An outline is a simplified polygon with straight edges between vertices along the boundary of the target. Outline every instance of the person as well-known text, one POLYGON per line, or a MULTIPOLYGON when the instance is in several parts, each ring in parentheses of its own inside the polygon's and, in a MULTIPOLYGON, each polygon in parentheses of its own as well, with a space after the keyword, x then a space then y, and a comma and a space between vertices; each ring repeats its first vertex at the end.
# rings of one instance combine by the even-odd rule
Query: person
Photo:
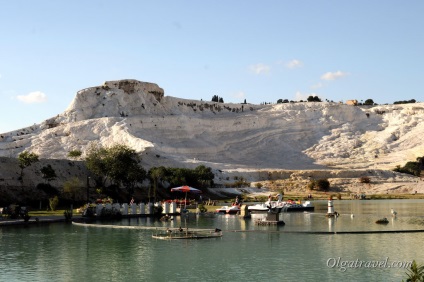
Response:
POLYGON ((240 197, 236 196, 235 203, 235 205, 239 205, 240 204, 239 199, 239 198, 240 197))
POLYGON ((134 199, 133 196, 129 204, 132 205, 134 203, 134 199))
POLYGON ((281 203, 283 198, 283 196, 280 192, 278 195, 278 203, 281 203))

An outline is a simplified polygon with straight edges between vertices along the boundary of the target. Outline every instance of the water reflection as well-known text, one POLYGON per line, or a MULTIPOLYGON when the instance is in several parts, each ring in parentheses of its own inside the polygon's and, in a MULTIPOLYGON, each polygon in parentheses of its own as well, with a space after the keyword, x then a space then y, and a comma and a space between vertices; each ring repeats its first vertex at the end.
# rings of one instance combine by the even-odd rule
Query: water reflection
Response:
POLYGON ((341 258, 345 260, 380 260, 387 257, 391 260, 413 260, 424 262, 424 255, 419 247, 424 239, 424 233, 358 234, 340 234, 324 235, 295 233, 284 233, 288 231, 325 231, 401 230, 424 229, 424 200, 372 201, 336 201, 334 206, 341 216, 337 218, 327 218, 325 214, 327 210, 326 201, 316 202, 316 213, 283 213, 280 218, 287 223, 283 226, 257 226, 254 220, 267 215, 252 215, 252 219, 244 219, 234 215, 195 215, 176 216, 173 220, 166 222, 150 218, 136 218, 100 223, 137 227, 151 226, 176 228, 186 225, 190 228, 221 228, 225 236, 217 239, 192 241, 163 241, 151 239, 153 230, 93 228, 62 224, 25 228, 0 228, 0 278, 5 281, 79 281, 97 280, 120 281, 185 281, 189 280, 216 281, 240 280, 255 281, 259 280, 284 281, 301 280, 344 281, 400 281, 405 278, 405 269, 350 269, 345 272, 326 266, 328 258, 341 258), (390 220, 388 225, 375 225, 375 219, 386 217, 390 220), (396 218, 391 217, 389 208, 394 208, 398 213, 396 218))
POLYGON ((335 221, 338 219, 335 217, 328 217, 328 227, 329 225, 328 231, 330 232, 334 232, 335 230, 334 225, 335 227, 335 221))

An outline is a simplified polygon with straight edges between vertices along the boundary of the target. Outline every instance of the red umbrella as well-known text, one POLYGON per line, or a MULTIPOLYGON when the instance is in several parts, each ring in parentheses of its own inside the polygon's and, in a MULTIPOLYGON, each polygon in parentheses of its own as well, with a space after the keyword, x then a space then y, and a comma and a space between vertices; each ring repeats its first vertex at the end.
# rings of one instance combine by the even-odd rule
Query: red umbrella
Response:
POLYGON ((191 187, 186 185, 178 187, 172 188, 171 187, 171 192, 184 192, 186 193, 185 200, 185 207, 183 208, 186 208, 187 194, 188 192, 197 194, 202 193, 202 191, 196 188, 191 187))

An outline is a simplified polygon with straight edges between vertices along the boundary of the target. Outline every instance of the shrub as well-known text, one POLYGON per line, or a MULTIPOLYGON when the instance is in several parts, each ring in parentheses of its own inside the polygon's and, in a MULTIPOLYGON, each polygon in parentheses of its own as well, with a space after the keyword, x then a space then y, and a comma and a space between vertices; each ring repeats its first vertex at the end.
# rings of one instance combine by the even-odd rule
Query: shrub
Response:
POLYGON ((203 212, 207 212, 207 208, 202 204, 199 204, 198 207, 199 211, 203 213, 203 212))
POLYGON ((153 213, 157 216, 161 215, 163 211, 163 207, 161 206, 154 206, 153 209, 153 213))
POLYGON ((399 172, 401 173, 405 173, 417 176, 420 176, 421 170, 421 161, 422 157, 419 158, 418 157, 416 162, 407 162, 402 168, 400 165, 396 166, 396 167, 393 171, 399 172))
POLYGON ((408 277, 406 281, 424 281, 424 266, 422 265, 418 265, 416 261, 414 260, 413 260, 407 273, 406 272, 407 277, 408 277))
POLYGON ((58 205, 59 201, 59 200, 57 196, 52 197, 54 198, 49 198, 49 206, 52 211, 55 211, 58 205))
POLYGON ((66 210, 64 211, 65 221, 68 222, 72 219, 72 210, 66 210))
POLYGON ((359 179, 360 184, 361 183, 370 183, 371 181, 371 179, 369 177, 365 176, 361 177, 359 179))
POLYGON ((318 190, 323 191, 328 191, 330 187, 330 184, 328 180, 326 179, 319 179, 315 182, 315 186, 318 190))
POLYGON ((412 100, 404 100, 400 101, 396 101, 392 104, 403 104, 412 103, 416 103, 416 100, 414 99, 410 99, 412 100))
POLYGON ((79 158, 82 154, 83 153, 79 150, 72 150, 68 153, 68 157, 75 158, 79 158))
POLYGON ((308 102, 321 102, 321 99, 317 96, 309 96, 307 99, 308 102))
POLYGON ((371 99, 367 99, 366 101, 365 99, 364 105, 374 105, 374 101, 371 99))
POLYGON ((114 208, 110 209, 106 209, 104 206, 101 211, 100 217, 103 218, 107 218, 111 219, 114 218, 118 218, 122 217, 122 214, 120 210, 114 208))
POLYGON ((330 187, 330 184, 328 180, 326 179, 320 179, 316 180, 312 180, 308 183, 307 188, 310 190, 316 189, 320 191, 328 191, 330 187))
POLYGON ((310 190, 313 190, 315 187, 315 181, 311 181, 307 184, 307 188, 310 190))

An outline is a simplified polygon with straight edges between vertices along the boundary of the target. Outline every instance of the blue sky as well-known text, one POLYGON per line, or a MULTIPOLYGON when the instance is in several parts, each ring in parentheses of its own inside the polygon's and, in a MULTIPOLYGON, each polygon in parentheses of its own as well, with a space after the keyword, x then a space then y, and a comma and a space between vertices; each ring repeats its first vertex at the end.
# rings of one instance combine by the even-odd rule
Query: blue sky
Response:
POLYGON ((0 134, 41 122, 64 111, 80 89, 100 85, 106 80, 131 79, 156 83, 165 90, 165 95, 189 99, 210 100, 214 94, 224 98, 224 102, 274 103, 279 99, 300 100, 312 95, 335 101, 372 99, 379 104, 412 99, 424 101, 423 79, 424 71, 424 0, 401 1, 388 0, 384 1, 323 1, 319 0, 301 1, 253 1, 249 0, 219 1, 170 1, 82 1, 0 0, 0 134))

